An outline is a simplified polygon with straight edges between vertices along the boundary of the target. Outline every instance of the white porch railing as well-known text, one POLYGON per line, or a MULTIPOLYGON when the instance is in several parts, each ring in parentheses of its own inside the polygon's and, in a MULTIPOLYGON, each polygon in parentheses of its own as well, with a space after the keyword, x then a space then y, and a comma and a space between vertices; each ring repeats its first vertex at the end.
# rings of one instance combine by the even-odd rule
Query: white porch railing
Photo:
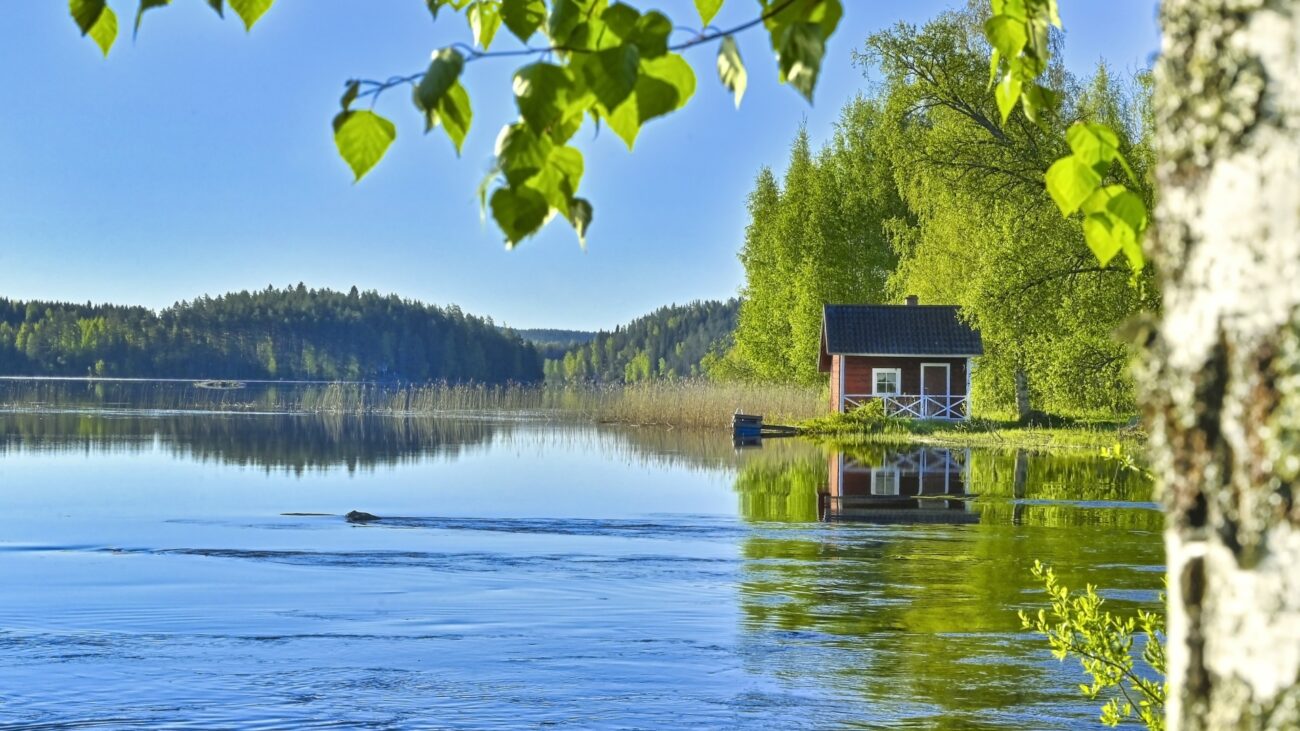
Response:
POLYGON ((965 395, 898 395, 880 396, 869 394, 850 394, 844 396, 844 410, 860 407, 873 400, 881 400, 886 416, 911 418, 963 420, 969 417, 968 399, 965 395))

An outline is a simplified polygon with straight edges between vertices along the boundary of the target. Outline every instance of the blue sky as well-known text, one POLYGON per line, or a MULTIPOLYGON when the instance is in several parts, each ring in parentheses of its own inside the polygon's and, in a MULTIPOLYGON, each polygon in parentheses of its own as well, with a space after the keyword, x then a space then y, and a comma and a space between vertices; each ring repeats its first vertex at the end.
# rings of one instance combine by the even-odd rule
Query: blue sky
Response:
MULTIPOLYGON (((845 0, 846 14, 829 46, 813 107, 776 81, 774 64, 759 31, 739 38, 751 85, 739 112, 715 78, 712 47, 688 52, 700 83, 687 109, 647 125, 631 155, 614 135, 584 129, 576 139, 587 157, 583 191, 595 206, 595 218, 585 253, 562 220, 510 252, 493 225, 480 222, 474 189, 489 163, 497 130, 515 116, 508 78, 517 64, 508 59, 476 61, 464 74, 476 118, 460 159, 440 130, 426 137, 406 92, 395 91, 378 108, 398 124, 399 137, 385 160, 357 186, 333 147, 329 124, 345 79, 421 71, 432 49, 470 37, 462 19, 448 12, 434 25, 419 0, 280 0, 249 35, 232 15, 222 22, 199 0, 183 0, 150 14, 134 44, 126 32, 107 61, 76 30, 62 1, 9 3, 0 32, 0 65, 8 69, 6 110, 0 114, 0 296, 165 306, 197 295, 296 283, 345 289, 352 285, 462 308, 517 327, 609 328, 666 303, 733 296, 743 279, 736 255, 746 222, 745 197, 760 165, 783 166, 791 138, 804 119, 815 142, 829 136, 841 105, 869 83, 849 60, 868 34, 900 20, 919 23, 954 3, 935 0, 896 2, 845 0)), ((1085 73, 1102 56, 1120 71, 1145 67, 1159 46, 1154 0, 1062 0, 1068 67, 1085 73)), ((661 7, 680 24, 699 24, 690 1, 663 0, 635 5, 661 7)), ((753 17, 757 3, 731 0, 714 24, 725 27, 753 17)), ((114 0, 125 25, 134 13, 135 0, 114 0)), ((517 44, 503 28, 493 49, 517 44)))

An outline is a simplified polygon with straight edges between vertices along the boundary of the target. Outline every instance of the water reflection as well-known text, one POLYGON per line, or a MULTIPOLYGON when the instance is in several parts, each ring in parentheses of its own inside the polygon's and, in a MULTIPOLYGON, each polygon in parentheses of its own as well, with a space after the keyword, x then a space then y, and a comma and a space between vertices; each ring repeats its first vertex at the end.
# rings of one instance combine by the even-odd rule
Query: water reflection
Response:
POLYGON ((482 446, 499 433, 511 430, 510 423, 469 420, 426 419, 356 415, 138 413, 121 415, 99 412, 48 412, 0 412, 0 454, 35 451, 128 453, 164 449, 179 458, 301 473, 339 467, 349 470, 397 465, 426 455, 456 456, 465 450, 482 446))
POLYGON ((46 412, 0 413, 0 478, 10 522, 0 542, 0 643, 7 651, 0 688, 22 688, 19 723, 71 726, 109 717, 129 726, 278 727, 408 727, 428 720, 454 728, 572 727, 577 728, 1073 728, 1096 725, 1094 705, 1078 698, 1076 668, 1054 662, 1041 642, 1021 631, 1014 612, 1041 601, 1027 570, 1035 558, 1052 562, 1067 583, 1102 585, 1120 611, 1154 604, 1162 563, 1159 516, 1142 479, 1099 457, 879 448, 839 454, 793 439, 737 451, 726 433, 565 425, 526 420, 243 414, 46 412), (337 514, 355 506, 390 517, 366 526, 349 525, 337 514), (826 521, 833 486, 842 499, 837 518, 826 521), (176 683, 198 668, 211 683, 176 683), (254 465, 268 473, 203 465, 254 465), (964 519, 926 522, 930 511, 964 519))
POLYGON ((996 523, 1051 526, 1104 525, 1160 530, 1161 517, 1152 500, 1153 485, 1144 475, 1106 457, 1088 454, 908 447, 875 446, 820 454, 787 454, 767 458, 760 452, 753 453, 739 466, 736 488, 746 520, 788 522, 835 521, 878 523, 996 523))
MULTIPOLYGON (((450 460, 498 447, 542 455, 588 451, 613 461, 639 466, 672 467, 713 471, 733 469, 750 455, 738 453, 723 435, 710 431, 620 428, 608 426, 557 424, 533 418, 351 414, 220 413, 183 411, 150 411, 52 410, 0 411, 0 456, 21 453, 141 453, 160 450, 178 459, 253 467, 296 474, 337 469, 353 472, 410 463, 432 457, 450 460)), ((755 452, 755 458, 770 462, 818 456, 822 453, 816 447, 798 440, 787 440, 755 452)))
POLYGON ((820 495, 819 518, 829 521, 860 521, 878 523, 906 522, 969 523, 979 522, 979 514, 968 509, 970 505, 965 499, 968 451, 921 447, 916 449, 887 451, 877 462, 861 455, 831 454, 828 489, 820 495))
POLYGON ((1035 559, 1053 563, 1066 583, 1101 585, 1120 612, 1155 606, 1163 561, 1160 539, 1161 515, 1150 502, 1151 486, 1142 476, 1097 456, 875 447, 788 462, 755 462, 742 468, 737 483, 744 517, 752 522, 824 520, 824 527, 798 531, 776 528, 755 532, 743 543, 742 626, 753 647, 767 647, 780 637, 782 652, 762 660, 793 684, 805 682, 814 669, 823 687, 862 700, 880 716, 871 720, 872 727, 925 728, 1072 728, 1095 725, 1095 711, 1075 695, 1077 667, 1052 661, 1044 645, 1021 630, 1016 610, 1038 606, 1042 596, 1028 570, 1035 559))

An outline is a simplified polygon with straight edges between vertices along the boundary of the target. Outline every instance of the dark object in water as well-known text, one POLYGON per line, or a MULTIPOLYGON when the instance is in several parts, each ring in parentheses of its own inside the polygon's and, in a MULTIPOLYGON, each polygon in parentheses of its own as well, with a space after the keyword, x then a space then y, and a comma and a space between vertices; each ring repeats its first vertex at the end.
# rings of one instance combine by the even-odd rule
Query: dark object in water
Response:
POLYGON ((194 386, 198 388, 216 390, 238 390, 246 387, 246 383, 240 381, 226 380, 204 380, 204 381, 195 381, 194 386))
POLYGON ((345 518, 348 523, 367 523, 373 521, 380 520, 379 516, 360 511, 353 510, 346 514, 345 518))
POLYGON ((764 424, 762 415, 754 415, 744 414, 737 411, 733 416, 733 440, 749 440, 764 437, 777 437, 798 435, 798 427, 764 424))

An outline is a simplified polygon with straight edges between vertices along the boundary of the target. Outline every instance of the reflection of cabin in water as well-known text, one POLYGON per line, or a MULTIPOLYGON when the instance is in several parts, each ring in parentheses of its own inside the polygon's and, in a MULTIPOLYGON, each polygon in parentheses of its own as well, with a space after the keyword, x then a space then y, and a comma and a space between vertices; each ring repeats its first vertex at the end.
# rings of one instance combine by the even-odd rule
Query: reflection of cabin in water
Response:
POLYGON ((831 408, 841 413, 879 399, 887 415, 918 418, 967 419, 970 413, 969 395, 972 358, 983 354, 981 335, 961 320, 957 306, 918 305, 916 296, 909 296, 905 305, 825 305, 818 370, 830 374, 831 408))
POLYGON ((979 521, 978 513, 970 512, 966 501, 968 452, 937 448, 920 448, 904 451, 888 451, 879 465, 871 465, 839 452, 830 456, 828 490, 820 496, 819 514, 822 520, 886 523, 975 523, 979 521))

